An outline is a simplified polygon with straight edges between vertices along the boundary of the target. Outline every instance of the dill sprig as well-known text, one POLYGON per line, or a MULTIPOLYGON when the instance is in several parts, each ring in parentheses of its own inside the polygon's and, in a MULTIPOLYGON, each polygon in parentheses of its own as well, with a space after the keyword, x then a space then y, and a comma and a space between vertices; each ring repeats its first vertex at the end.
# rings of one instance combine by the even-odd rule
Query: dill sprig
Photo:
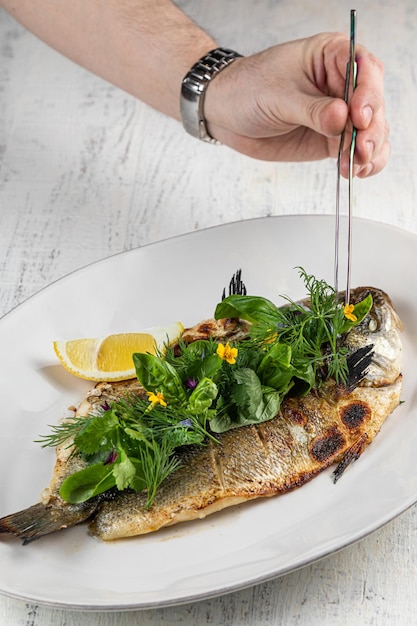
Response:
POLYGON ((158 444, 154 443, 151 447, 141 447, 139 450, 139 456, 143 472, 145 482, 148 487, 147 498, 147 508, 151 505, 155 497, 157 490, 162 482, 171 474, 175 472, 181 465, 180 459, 174 455, 176 446, 167 438, 163 438, 158 444))
POLYGON ((291 346, 294 360, 299 363, 311 363, 314 369, 315 379, 319 384, 319 378, 327 371, 327 377, 333 376, 337 381, 345 382, 348 370, 346 360, 347 351, 340 345, 340 338, 346 321, 343 309, 337 301, 337 295, 334 289, 323 280, 318 280, 312 275, 308 275, 303 269, 299 268, 300 275, 304 280, 308 295, 307 299, 302 303, 297 303, 284 295, 289 305, 277 309, 279 318, 276 326, 277 340, 286 343, 291 346))
POLYGON ((73 444, 73 440, 80 432, 90 420, 90 416, 73 416, 66 419, 59 424, 55 425, 51 425, 47 426, 52 430, 49 434, 41 436, 35 443, 40 443, 42 447, 57 447, 65 444, 69 447, 73 444))

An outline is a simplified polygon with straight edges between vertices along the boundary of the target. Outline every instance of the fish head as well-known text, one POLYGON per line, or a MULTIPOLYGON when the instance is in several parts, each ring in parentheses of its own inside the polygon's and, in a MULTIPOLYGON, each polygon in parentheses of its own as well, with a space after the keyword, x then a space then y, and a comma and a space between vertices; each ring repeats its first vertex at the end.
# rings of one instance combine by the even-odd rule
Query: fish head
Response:
POLYGON ((402 346, 400 336, 403 325, 388 295, 382 290, 372 287, 359 287, 351 291, 350 303, 356 304, 371 294, 373 301, 372 308, 362 321, 348 332, 344 339, 344 346, 351 352, 372 345, 373 355, 372 361, 367 370, 366 375, 361 384, 367 386, 382 386, 392 384, 401 373, 401 360, 402 346))

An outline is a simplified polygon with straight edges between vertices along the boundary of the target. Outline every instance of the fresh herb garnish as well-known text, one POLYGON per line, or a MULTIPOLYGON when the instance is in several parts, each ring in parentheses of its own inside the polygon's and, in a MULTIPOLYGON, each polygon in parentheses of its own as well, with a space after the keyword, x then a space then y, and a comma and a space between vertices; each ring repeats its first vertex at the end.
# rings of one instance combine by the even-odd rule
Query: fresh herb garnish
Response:
POLYGON ((87 417, 75 417, 52 429, 52 434, 43 438, 44 445, 60 445, 67 441, 87 464, 86 468, 71 475, 63 482, 60 492, 63 499, 73 503, 82 502, 112 488, 142 490, 146 488, 149 507, 161 482, 180 465, 175 450, 184 445, 203 444, 206 438, 233 428, 263 422, 276 416, 283 398, 289 393, 305 394, 327 377, 333 377, 339 382, 345 382, 348 370, 345 350, 340 337, 365 317, 373 304, 370 295, 358 304, 343 306, 338 302, 335 292, 325 281, 317 279, 299 268, 309 296, 302 304, 286 298, 286 306, 279 307, 261 296, 231 295, 218 304, 215 313, 216 318, 240 318, 251 323, 250 336, 237 343, 220 343, 212 339, 187 344, 180 339, 175 349, 167 346, 163 355, 133 354, 137 376, 147 393, 148 398, 138 397, 121 399, 103 406, 97 413, 87 417))
POLYGON ((279 308, 267 299, 259 297, 232 295, 224 299, 216 308, 215 318, 238 317, 252 322, 251 336, 265 346, 276 343, 288 346, 291 352, 290 361, 295 370, 294 377, 303 372, 300 378, 308 382, 307 392, 324 377, 333 377, 338 381, 345 382, 347 374, 346 351, 341 345, 340 337, 355 325, 359 324, 369 311, 372 305, 372 295, 368 296, 358 304, 345 307, 338 303, 334 289, 323 280, 319 280, 299 268, 300 275, 304 280, 308 296, 303 304, 297 303, 286 297, 287 305, 279 308))
POLYGON ((43 446, 64 444, 68 435, 76 452, 88 463, 87 467, 67 477, 61 486, 60 494, 63 499, 72 503, 79 503, 110 489, 116 487, 120 490, 131 488, 137 491, 148 490, 148 504, 149 506, 158 487, 163 480, 178 467, 179 461, 174 454, 177 447, 193 444, 201 444, 209 434, 205 428, 204 419, 180 407, 174 409, 150 402, 140 397, 116 400, 107 408, 87 417, 75 417, 54 428, 53 434, 43 438, 43 446))

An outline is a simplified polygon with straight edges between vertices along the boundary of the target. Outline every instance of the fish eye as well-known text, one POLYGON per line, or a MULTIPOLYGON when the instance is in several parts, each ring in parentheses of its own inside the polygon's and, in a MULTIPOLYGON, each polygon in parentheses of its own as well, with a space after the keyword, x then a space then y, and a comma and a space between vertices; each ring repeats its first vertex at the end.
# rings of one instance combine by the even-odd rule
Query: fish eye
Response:
POLYGON ((378 326, 377 320, 373 318, 369 321, 368 328, 370 332, 374 332, 377 330, 378 326))

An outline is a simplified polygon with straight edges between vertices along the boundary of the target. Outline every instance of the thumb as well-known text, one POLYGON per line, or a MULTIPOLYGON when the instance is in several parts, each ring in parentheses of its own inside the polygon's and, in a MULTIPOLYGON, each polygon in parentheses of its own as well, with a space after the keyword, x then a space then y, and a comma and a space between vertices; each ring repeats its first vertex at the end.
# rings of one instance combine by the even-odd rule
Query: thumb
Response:
POLYGON ((293 115, 298 118, 293 120, 294 123, 309 128, 319 134, 328 137, 333 137, 341 134, 346 124, 348 113, 348 109, 344 100, 321 95, 319 96, 306 94, 293 100, 293 115))

